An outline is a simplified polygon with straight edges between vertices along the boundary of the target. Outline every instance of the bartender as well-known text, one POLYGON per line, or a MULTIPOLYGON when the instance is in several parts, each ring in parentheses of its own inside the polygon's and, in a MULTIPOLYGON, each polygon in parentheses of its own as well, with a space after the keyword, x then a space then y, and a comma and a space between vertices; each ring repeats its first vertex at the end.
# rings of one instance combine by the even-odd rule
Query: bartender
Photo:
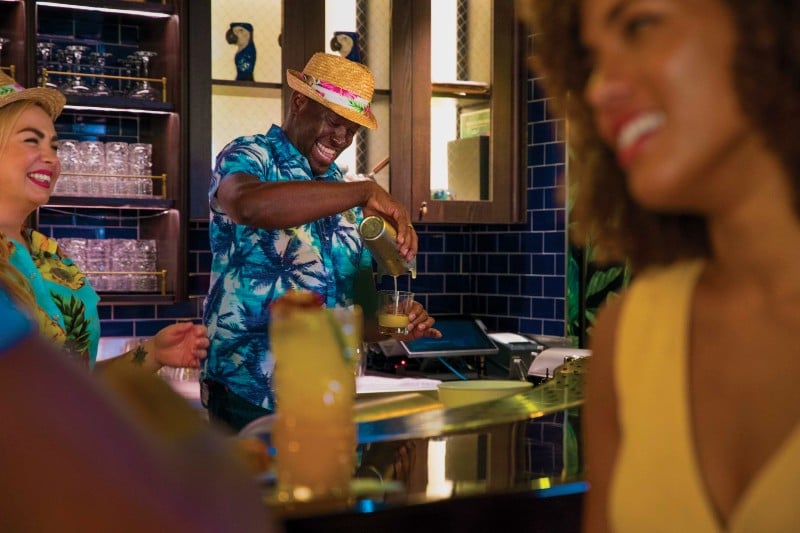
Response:
MULTIPOLYGON (((418 238, 406 208, 372 180, 347 182, 334 161, 351 143, 362 126, 374 130, 378 124, 370 108, 374 86, 373 74, 366 66, 335 55, 316 53, 300 72, 287 69, 287 82, 293 90, 283 125, 272 125, 267 133, 237 137, 218 153, 209 191, 212 263, 211 282, 204 309, 204 320, 209 330, 210 346, 202 380, 203 396, 211 419, 222 422, 237 431, 253 420, 273 412, 276 402, 271 378, 274 366, 268 332, 271 303, 292 288, 317 292, 327 307, 353 305, 358 276, 371 272, 372 260, 357 231, 363 216, 379 215, 396 229, 398 252, 410 262, 417 253, 418 238)), ((409 317, 407 340, 442 336, 421 304, 415 302, 409 317)))

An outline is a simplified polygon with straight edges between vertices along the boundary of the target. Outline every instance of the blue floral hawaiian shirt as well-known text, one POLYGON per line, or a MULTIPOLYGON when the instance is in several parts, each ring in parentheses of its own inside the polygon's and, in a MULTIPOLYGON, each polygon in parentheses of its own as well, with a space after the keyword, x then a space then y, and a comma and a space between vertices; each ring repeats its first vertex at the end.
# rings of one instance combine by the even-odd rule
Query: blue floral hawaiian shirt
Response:
POLYGON ((99 296, 75 263, 62 252, 56 240, 28 228, 25 232, 28 247, 0 233, 0 246, 6 247, 2 252, 23 277, 2 275, 5 283, 17 285, 26 281, 30 286, 22 289, 32 291, 37 306, 34 312, 40 334, 61 348, 87 368, 93 366, 96 359, 101 328, 98 312, 99 296))
POLYGON ((292 288, 319 292, 328 307, 352 305, 354 281, 359 270, 372 268, 372 260, 358 233, 358 225, 363 217, 361 209, 356 208, 300 226, 281 230, 265 230, 237 224, 226 215, 216 201, 216 193, 221 181, 234 172, 250 174, 265 182, 292 181, 343 181, 342 173, 334 163, 324 175, 314 176, 307 160, 293 145, 278 126, 272 126, 268 133, 236 138, 218 154, 210 185, 209 196, 211 210, 210 239, 212 258, 210 287, 204 306, 204 320, 209 330, 210 346, 203 377, 222 383, 239 396, 266 409, 275 408, 271 379, 274 363, 270 350, 268 330, 271 303, 292 288))

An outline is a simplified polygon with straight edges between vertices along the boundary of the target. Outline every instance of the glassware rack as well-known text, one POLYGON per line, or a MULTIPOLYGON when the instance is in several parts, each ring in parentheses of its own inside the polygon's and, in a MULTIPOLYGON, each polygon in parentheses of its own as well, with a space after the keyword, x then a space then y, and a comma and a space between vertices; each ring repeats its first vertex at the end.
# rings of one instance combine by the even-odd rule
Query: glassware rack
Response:
MULTIPOLYGON (((164 297, 167 293, 166 285, 167 275, 167 270, 161 270, 150 272, 128 271, 85 271, 84 274, 88 276, 108 276, 115 277, 124 276, 131 277, 135 276, 146 277, 155 276, 158 280, 158 293, 164 297)), ((141 291, 144 292, 152 292, 150 291, 141 291)), ((108 291, 112 293, 116 291, 108 291)), ((129 293, 133 291, 125 291, 129 293)))
MULTIPOLYGON (((160 198, 167 201, 166 187, 167 183, 167 175, 164 173, 156 175, 117 174, 109 173, 70 173, 62 172, 61 177, 62 183, 64 178, 112 179, 117 180, 137 180, 146 179, 161 184, 158 188, 160 192, 151 194, 135 194, 131 195, 119 194, 113 194, 103 195, 113 199, 118 196, 126 198, 136 197, 155 198, 160 198)), ((69 194, 62 191, 59 196, 77 196, 74 194, 69 194)))
MULTIPOLYGON (((89 74, 48 69, 43 67, 41 73, 41 87, 47 87, 51 76, 63 76, 75 79, 86 77, 105 80, 115 80, 121 82, 128 82, 132 81, 139 84, 152 83, 160 84, 159 96, 161 103, 167 103, 167 77, 156 78, 93 73, 89 74)), ((102 96, 109 96, 107 93, 102 96)))
POLYGON ((60 0, 56 2, 37 0, 0 1, 0 69, 26 87, 52 87, 64 92, 68 103, 55 126, 61 141, 65 140, 152 145, 151 168, 65 168, 48 204, 39 209, 31 218, 30 225, 58 238, 121 239, 155 240, 158 245, 156 263, 145 268, 81 268, 86 275, 116 282, 100 283, 101 304, 172 303, 187 298, 186 254, 188 227, 188 147, 189 106, 185 96, 187 81, 171 74, 182 72, 189 53, 183 31, 189 0, 60 0), (130 183, 148 182, 143 191, 133 191, 130 183), (70 181, 83 187, 79 190, 62 187, 70 181))

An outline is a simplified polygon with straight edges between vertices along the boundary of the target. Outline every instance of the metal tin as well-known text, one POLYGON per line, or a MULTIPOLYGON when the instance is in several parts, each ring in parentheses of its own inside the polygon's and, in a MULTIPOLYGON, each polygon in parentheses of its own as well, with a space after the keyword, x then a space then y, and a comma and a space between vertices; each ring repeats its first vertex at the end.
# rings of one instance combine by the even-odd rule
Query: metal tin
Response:
POLYGON ((416 258, 406 261, 399 253, 396 247, 396 230, 380 216, 370 216, 363 219, 359 226, 359 232, 365 244, 370 251, 377 265, 379 275, 389 275, 394 277, 410 272, 414 279, 416 275, 416 258))

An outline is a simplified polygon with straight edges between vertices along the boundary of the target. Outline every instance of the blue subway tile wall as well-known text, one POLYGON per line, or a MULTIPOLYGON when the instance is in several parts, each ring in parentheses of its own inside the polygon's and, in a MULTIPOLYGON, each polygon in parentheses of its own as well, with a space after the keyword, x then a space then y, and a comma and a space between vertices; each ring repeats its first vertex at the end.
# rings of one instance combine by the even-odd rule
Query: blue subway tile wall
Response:
MULTIPOLYGON (((565 336, 566 290, 565 252, 566 248, 566 212, 561 199, 561 178, 565 171, 564 122, 553 117, 539 79, 531 75, 527 81, 528 139, 527 151, 528 163, 524 178, 527 206, 525 222, 520 224, 474 225, 416 224, 420 237, 417 279, 404 276, 398 280, 400 288, 413 290, 432 315, 470 314, 480 318, 491 330, 565 336)), ((135 306, 115 305, 101 306, 102 335, 150 335, 165 325, 180 320, 200 321, 203 298, 208 288, 211 259, 208 242, 208 221, 196 220, 190 223, 188 242, 189 301, 170 305, 135 306)), ((125 232, 136 231, 120 223, 112 227, 88 226, 79 213, 52 212, 42 217, 43 230, 57 236, 81 235, 96 238, 104 231, 106 237, 131 237, 125 232)), ((392 278, 385 277, 380 284, 388 287, 392 278)))

